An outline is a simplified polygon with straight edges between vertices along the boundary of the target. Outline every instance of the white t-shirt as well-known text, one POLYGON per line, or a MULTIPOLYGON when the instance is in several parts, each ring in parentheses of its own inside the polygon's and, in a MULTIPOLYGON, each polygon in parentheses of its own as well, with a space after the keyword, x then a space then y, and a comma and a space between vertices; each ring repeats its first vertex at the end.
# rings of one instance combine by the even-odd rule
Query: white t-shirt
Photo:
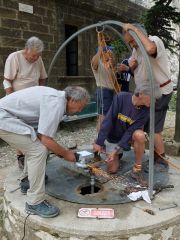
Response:
POLYGON ((33 63, 28 62, 25 58, 23 54, 23 50, 19 50, 21 51, 14 52, 9 55, 6 61, 5 65, 4 74, 4 78, 12 81, 12 86, 14 91, 17 91, 26 88, 39 85, 39 79, 45 79, 47 78, 47 74, 41 57, 37 58, 39 59, 33 63))
POLYGON ((97 87, 101 87, 110 89, 114 89, 115 77, 111 68, 109 67, 107 71, 106 66, 105 68, 104 64, 101 59, 99 61, 97 70, 94 70, 92 66, 91 65, 93 73, 95 78, 97 87))
MULTIPOLYGON (((150 57, 152 56, 149 57, 152 68, 153 74, 154 72, 155 81, 160 85, 166 82, 170 79, 170 75, 168 59, 167 55, 166 50, 162 41, 159 37, 155 36, 149 36, 149 39, 155 43, 157 48, 157 54, 156 58, 150 57)), ((140 85, 143 81, 147 81, 148 79, 146 68, 146 67, 143 56, 139 48, 137 49, 133 49, 132 57, 136 59, 138 61, 138 65, 136 69, 134 71, 134 77, 136 85, 140 85)), ((171 81, 170 83, 166 85, 161 88, 162 94, 168 94, 172 92, 173 90, 173 85, 171 81)))
POLYGON ((32 140, 35 141, 37 137, 36 132, 53 138, 55 136, 58 126, 64 115, 66 111, 66 99, 64 91, 59 91, 55 89, 43 86, 35 86, 37 87, 32 87, 18 91, 6 96, 0 100, 0 129, 18 134, 27 135, 31 135, 32 140))

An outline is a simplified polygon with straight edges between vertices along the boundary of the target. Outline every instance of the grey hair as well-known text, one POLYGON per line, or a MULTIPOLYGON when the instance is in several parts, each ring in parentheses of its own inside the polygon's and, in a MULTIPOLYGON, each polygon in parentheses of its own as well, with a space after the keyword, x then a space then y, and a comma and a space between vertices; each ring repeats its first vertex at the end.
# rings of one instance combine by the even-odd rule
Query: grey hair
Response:
MULTIPOLYGON (((142 94, 147 95, 150 96, 151 95, 151 91, 150 82, 146 81, 144 81, 144 82, 136 86, 134 93, 136 96, 140 93, 144 93, 142 94)), ((154 85, 154 95, 155 99, 159 99, 162 95, 160 87, 156 82, 154 85)))
POLYGON ((66 94, 66 98, 69 99, 71 99, 78 102, 85 100, 88 102, 90 98, 90 96, 87 90, 84 88, 77 86, 69 86, 64 89, 64 90, 66 94))
POLYGON ((147 32, 144 25, 139 23, 133 23, 132 25, 136 27, 143 33, 147 36, 148 36, 147 32))
POLYGON ((43 40, 41 40, 37 37, 34 36, 30 37, 27 41, 25 45, 25 48, 32 50, 30 49, 36 49, 39 53, 43 51, 44 49, 44 45, 42 41, 43 40))

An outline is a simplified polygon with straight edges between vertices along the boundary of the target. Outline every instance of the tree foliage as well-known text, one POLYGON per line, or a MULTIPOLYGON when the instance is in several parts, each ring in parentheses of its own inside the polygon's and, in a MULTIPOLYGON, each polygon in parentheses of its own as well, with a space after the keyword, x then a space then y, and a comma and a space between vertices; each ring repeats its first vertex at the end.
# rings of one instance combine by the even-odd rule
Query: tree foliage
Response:
POLYGON ((168 49, 172 52, 176 53, 178 47, 178 49, 180 49, 180 45, 178 40, 175 39, 173 35, 173 31, 175 31, 175 29, 172 24, 180 24, 180 13, 177 8, 170 5, 172 1, 173 0, 154 0, 155 4, 143 15, 141 21, 143 22, 148 33, 152 35, 156 35, 160 37, 163 41, 166 48, 168 49))
POLYGON ((118 39, 113 41, 109 44, 113 47, 114 47, 113 53, 114 51, 116 58, 116 60, 119 62, 123 60, 123 59, 127 57, 127 53, 129 52, 126 46, 122 40, 120 39, 118 39))

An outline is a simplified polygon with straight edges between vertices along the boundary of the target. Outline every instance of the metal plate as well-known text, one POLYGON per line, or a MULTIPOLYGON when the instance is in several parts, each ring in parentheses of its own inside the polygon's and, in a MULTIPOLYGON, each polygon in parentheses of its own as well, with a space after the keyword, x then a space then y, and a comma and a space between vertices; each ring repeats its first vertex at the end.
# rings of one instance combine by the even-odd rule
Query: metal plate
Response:
MULTIPOLYGON (((48 182, 46 185, 46 192, 50 195, 60 199, 65 200, 76 203, 89 204, 113 204, 126 203, 131 201, 123 191, 124 187, 119 181, 116 185, 111 181, 103 183, 97 182, 97 186, 101 188, 99 192, 92 194, 88 194, 84 195, 80 194, 81 188, 90 185, 90 179, 88 174, 82 172, 83 170, 79 171, 75 165, 66 161, 64 161, 54 156, 47 164, 47 168, 46 172, 48 176, 48 182)), ((132 168, 134 161, 134 154, 133 150, 128 152, 125 152, 121 161, 121 171, 118 172, 117 175, 124 176, 127 182, 131 184, 135 184, 134 180, 130 176, 130 172, 132 168)), ((154 184, 159 183, 157 184, 166 185, 169 180, 168 173, 168 169, 163 166, 164 165, 156 164, 154 170, 154 184)), ((148 155, 145 155, 143 166, 145 170, 144 174, 147 179, 148 177, 148 155)), ((104 168, 106 166, 101 166, 104 168)))

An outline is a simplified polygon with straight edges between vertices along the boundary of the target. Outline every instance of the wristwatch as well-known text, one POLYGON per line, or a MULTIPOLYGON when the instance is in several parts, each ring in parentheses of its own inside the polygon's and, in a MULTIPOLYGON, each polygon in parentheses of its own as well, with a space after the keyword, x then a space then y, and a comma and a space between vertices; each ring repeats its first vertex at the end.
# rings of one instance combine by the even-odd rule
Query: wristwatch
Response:
POLYGON ((123 148, 117 145, 115 148, 116 153, 119 154, 123 153, 123 148))

